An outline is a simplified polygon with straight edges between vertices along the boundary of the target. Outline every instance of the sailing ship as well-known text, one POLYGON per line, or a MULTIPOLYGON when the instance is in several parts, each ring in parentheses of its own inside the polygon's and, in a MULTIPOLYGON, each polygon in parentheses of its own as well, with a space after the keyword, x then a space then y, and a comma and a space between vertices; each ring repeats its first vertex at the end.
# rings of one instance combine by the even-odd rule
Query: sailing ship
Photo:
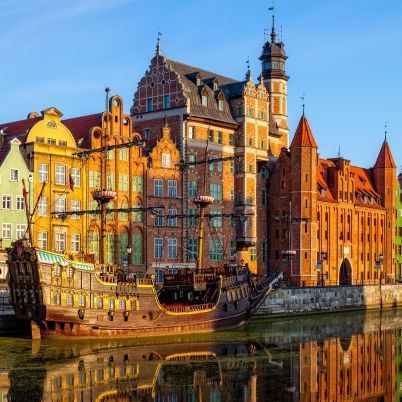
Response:
MULTIPOLYGON (((211 331, 238 326, 253 316, 281 276, 279 270, 271 278, 259 278, 251 272, 247 264, 235 264, 205 269, 202 262, 203 248, 204 220, 209 217, 204 211, 215 199, 205 194, 207 165, 217 159, 208 159, 206 150, 204 161, 181 162, 180 166, 183 170, 190 164, 204 163, 204 193, 193 199, 199 210, 198 245, 197 268, 184 268, 172 271, 164 270, 161 282, 152 275, 142 277, 126 273, 122 267, 106 263, 106 215, 120 210, 107 207, 116 197, 118 193, 107 188, 107 153, 111 148, 138 145, 136 141, 110 146, 107 142, 107 124, 102 137, 102 148, 83 151, 82 154, 100 153, 102 162, 103 190, 92 191, 92 198, 97 202, 98 210, 64 212, 65 216, 80 214, 99 214, 101 222, 99 241, 100 264, 69 260, 64 255, 36 248, 28 239, 17 240, 8 250, 10 299, 18 319, 30 323, 32 338, 107 337, 138 337, 211 331)), ((136 211, 159 213, 154 208, 125 208, 123 212, 136 211)), ((106 116, 109 116, 109 88, 106 92, 106 116)))

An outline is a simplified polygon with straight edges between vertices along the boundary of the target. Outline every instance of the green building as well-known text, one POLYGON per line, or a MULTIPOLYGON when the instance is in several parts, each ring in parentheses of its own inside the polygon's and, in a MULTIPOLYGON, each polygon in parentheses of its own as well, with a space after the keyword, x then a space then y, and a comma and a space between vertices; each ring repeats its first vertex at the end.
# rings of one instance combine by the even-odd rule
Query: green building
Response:
POLYGON ((401 191, 402 173, 399 173, 396 188, 396 226, 395 249, 395 279, 402 281, 402 208, 401 191))
POLYGON ((27 230, 27 221, 22 181, 25 180, 25 184, 26 190, 29 195, 29 190, 34 187, 32 185, 33 176, 29 170, 19 149, 21 142, 16 138, 5 139, 1 147, 0 162, 0 249, 4 252, 5 248, 10 246, 13 241, 24 236, 27 230))

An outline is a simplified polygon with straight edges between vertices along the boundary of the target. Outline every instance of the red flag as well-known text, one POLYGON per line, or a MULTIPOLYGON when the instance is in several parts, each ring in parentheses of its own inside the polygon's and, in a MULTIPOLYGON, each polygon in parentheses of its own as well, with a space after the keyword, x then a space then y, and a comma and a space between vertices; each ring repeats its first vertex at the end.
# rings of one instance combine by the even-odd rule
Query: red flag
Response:
POLYGON ((69 186, 71 191, 73 191, 74 187, 75 184, 73 179, 71 173, 69 173, 69 186))
POLYGON ((22 190, 24 199, 26 200, 27 195, 27 191, 25 185, 25 181, 23 178, 22 181, 23 188, 22 190))

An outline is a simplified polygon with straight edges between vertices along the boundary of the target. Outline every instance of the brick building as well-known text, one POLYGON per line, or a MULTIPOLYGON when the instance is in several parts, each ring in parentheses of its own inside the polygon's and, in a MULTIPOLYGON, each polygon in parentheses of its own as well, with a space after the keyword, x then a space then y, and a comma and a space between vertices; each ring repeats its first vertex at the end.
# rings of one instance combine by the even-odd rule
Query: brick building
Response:
POLYGON ((321 159, 317 151, 318 147, 315 141, 307 120, 303 114, 289 149, 283 149, 272 169, 269 187, 269 207, 270 240, 269 261, 271 270, 283 264, 281 251, 289 249, 296 251, 293 260, 287 263, 286 272, 289 279, 300 285, 378 283, 381 278, 388 282, 395 282, 395 205, 396 177, 395 164, 386 139, 381 148, 377 160, 372 168, 366 169, 351 165, 349 160, 340 157, 331 159, 321 159))
POLYGON ((209 209, 209 214, 214 216, 207 225, 203 260, 206 266, 212 266, 231 259, 248 261, 250 266, 255 272, 266 273, 268 244, 266 211, 267 197, 267 163, 280 153, 281 148, 288 146, 288 133, 286 103, 286 85, 288 77, 285 73, 285 59, 284 44, 277 42, 274 28, 270 40, 265 44, 260 58, 263 70, 258 83, 254 82, 249 69, 244 80, 239 81, 199 68, 168 59, 163 55, 158 41, 156 54, 144 76, 139 83, 131 110, 134 127, 152 145, 158 137, 165 118, 167 118, 177 145, 184 161, 198 161, 206 158, 234 158, 208 164, 206 187, 202 183, 205 166, 195 165, 184 170, 182 178, 183 196, 183 233, 188 240, 181 257, 183 262, 195 260, 197 248, 194 214, 197 208, 192 200, 197 194, 205 193, 214 197, 214 202, 209 209))

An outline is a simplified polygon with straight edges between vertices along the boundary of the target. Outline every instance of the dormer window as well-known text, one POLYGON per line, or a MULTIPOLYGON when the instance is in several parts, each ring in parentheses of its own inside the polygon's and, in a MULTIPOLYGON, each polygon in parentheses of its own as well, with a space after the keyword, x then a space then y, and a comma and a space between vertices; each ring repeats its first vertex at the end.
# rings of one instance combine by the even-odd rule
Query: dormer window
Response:
POLYGON ((207 107, 208 103, 207 97, 206 95, 202 95, 201 98, 201 102, 202 106, 203 106, 207 107))
POLYGON ((326 196, 326 191, 323 187, 321 190, 321 195, 324 199, 326 196))
POLYGON ((214 82, 213 85, 213 89, 215 92, 218 88, 218 86, 217 82, 214 82))
POLYGON ((223 111, 224 107, 224 103, 223 100, 218 100, 218 109, 221 111, 223 111))
POLYGON ((56 123, 54 121, 50 120, 49 122, 48 120, 47 127, 52 128, 56 128, 56 123))
POLYGON ((197 86, 200 86, 201 84, 201 78, 199 77, 197 77, 196 82, 197 86))

